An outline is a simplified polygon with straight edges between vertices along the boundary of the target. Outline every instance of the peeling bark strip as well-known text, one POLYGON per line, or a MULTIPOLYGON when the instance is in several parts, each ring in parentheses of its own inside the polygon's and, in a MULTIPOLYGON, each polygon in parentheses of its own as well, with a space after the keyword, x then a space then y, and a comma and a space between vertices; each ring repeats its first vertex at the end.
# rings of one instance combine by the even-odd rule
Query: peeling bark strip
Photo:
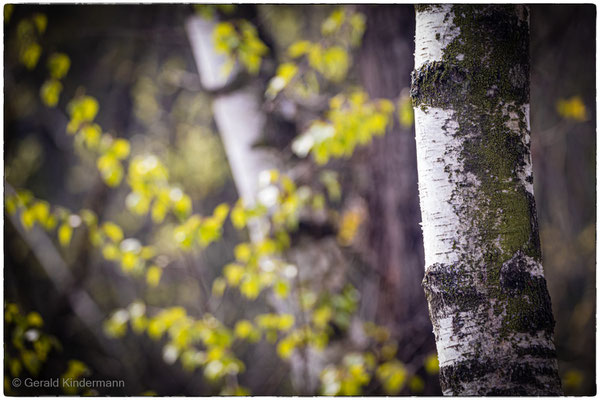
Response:
POLYGON ((411 90, 415 111, 418 171, 426 270, 423 282, 436 338, 442 388, 445 395, 556 395, 561 393, 553 336, 554 321, 543 271, 533 190, 529 133, 529 16, 527 7, 508 5, 455 5, 417 6, 415 65, 411 90))

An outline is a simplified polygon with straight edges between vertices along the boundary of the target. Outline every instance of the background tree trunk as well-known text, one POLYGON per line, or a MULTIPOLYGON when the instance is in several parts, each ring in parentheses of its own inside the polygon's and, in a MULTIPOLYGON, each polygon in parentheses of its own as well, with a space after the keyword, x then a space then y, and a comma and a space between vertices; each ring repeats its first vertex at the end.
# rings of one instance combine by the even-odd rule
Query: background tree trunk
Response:
MULTIPOLYGON (((220 73, 225 59, 214 50, 212 33, 216 23, 195 16, 188 19, 186 26, 204 89, 214 91, 213 110, 215 121, 224 146, 238 193, 246 207, 256 206, 260 192, 259 179, 261 172, 276 169, 285 173, 293 168, 279 157, 280 149, 266 146, 256 146, 267 133, 269 116, 265 113, 262 103, 264 89, 257 79, 239 83, 231 88, 231 82, 239 82, 240 69, 235 67, 231 77, 225 79, 220 73)), ((317 239, 308 237, 297 246, 288 250, 286 257, 298 267, 298 279, 292 283, 292 290, 300 293, 305 287, 318 293, 324 291, 333 292, 341 290, 346 263, 334 236, 317 239)), ((321 372, 327 364, 337 362, 343 355, 343 346, 330 344, 326 350, 318 351, 309 346, 301 348, 290 357, 291 378, 295 393, 310 395, 319 393, 321 372)), ((301 307, 295 294, 284 300, 269 295, 269 304, 280 313, 291 313, 300 321, 306 320, 305 312, 301 307)), ((253 218, 248 223, 250 241, 257 242, 264 240, 269 232, 270 226, 267 218, 253 218)))
POLYGON ((532 182, 529 128, 529 11, 523 6, 426 5, 417 7, 415 67, 411 92, 415 108, 418 170, 426 267, 424 285, 437 344, 441 383, 444 394, 461 395, 556 395, 561 393, 553 336, 554 321, 543 272, 532 182))
MULTIPOLYGON (((435 348, 431 324, 427 314, 426 300, 420 285, 423 277, 423 253, 418 196, 415 142, 412 128, 401 126, 395 117, 391 128, 383 137, 375 139, 366 152, 365 168, 369 177, 370 184, 365 195, 368 207, 368 261, 379 277, 373 296, 376 300, 372 306, 378 322, 388 326, 399 343, 399 358, 405 362, 412 362, 414 358, 420 360, 435 348)), ((414 7, 410 5, 369 6, 359 8, 367 18, 367 26, 358 58, 361 82, 371 98, 386 98, 396 101, 410 85, 410 73, 413 67, 414 38, 414 7)))

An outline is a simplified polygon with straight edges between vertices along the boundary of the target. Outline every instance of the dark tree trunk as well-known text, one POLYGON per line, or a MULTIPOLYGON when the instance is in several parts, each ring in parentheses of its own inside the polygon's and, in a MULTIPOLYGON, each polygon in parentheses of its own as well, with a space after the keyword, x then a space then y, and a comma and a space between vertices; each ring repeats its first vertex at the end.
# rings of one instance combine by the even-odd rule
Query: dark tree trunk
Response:
MULTIPOLYGON (((393 126, 384 136, 375 140, 367 153, 366 168, 369 184, 366 195, 368 206, 368 263, 378 271, 379 280, 377 294, 376 317, 379 322, 391 328, 394 335, 399 341, 399 357, 408 363, 414 354, 421 355, 434 350, 434 339, 421 286, 424 270, 422 235, 419 225, 420 215, 417 182, 415 143, 413 129, 404 127, 394 118, 393 126)), ((414 8, 408 5, 363 6, 361 10, 367 17, 367 27, 358 58, 361 82, 371 98, 386 98, 396 101, 410 85, 410 74, 413 68, 414 36, 414 8)))

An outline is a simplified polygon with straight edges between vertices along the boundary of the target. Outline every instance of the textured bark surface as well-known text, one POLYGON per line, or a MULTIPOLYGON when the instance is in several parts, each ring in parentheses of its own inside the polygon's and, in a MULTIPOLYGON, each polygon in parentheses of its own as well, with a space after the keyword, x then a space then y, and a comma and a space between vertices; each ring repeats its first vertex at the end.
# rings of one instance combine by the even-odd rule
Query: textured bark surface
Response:
POLYGON ((561 393, 553 336, 554 321, 543 272, 532 181, 529 128, 529 10, 523 6, 447 5, 417 7, 415 65, 411 92, 415 109, 418 170, 425 254, 425 277, 423 281, 435 334, 440 366, 440 379, 444 395, 555 395, 561 393))
MULTIPOLYGON (((395 120, 392 127, 384 136, 375 139, 369 147, 365 167, 370 183, 365 194, 368 206, 368 261, 379 273, 378 287, 374 290, 373 297, 378 300, 373 306, 378 322, 390 327, 394 335, 399 341, 399 354, 407 362, 415 353, 415 348, 419 347, 418 356, 426 355, 435 348, 431 324, 428 317, 425 297, 420 286, 423 276, 423 253, 417 181, 415 143, 413 130, 402 126, 395 120)), ((410 5, 393 5, 379 6, 365 5, 359 9, 367 17, 367 26, 358 58, 361 82, 371 98, 385 98, 396 100, 410 85, 410 73, 413 67, 414 35, 414 7, 410 5)))

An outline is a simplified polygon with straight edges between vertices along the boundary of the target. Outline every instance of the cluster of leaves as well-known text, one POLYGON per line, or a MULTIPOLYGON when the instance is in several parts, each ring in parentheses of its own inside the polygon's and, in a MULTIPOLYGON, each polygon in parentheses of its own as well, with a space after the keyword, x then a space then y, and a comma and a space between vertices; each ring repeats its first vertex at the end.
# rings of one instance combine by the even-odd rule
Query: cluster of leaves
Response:
MULTIPOLYGON (((220 296, 227 287, 237 287, 246 298, 255 299, 263 289, 272 288, 276 297, 283 299, 288 297, 290 289, 290 281, 298 275, 297 267, 286 260, 282 253, 290 247, 290 232, 296 231, 301 216, 314 212, 323 212, 326 204, 325 196, 321 192, 306 185, 298 186, 289 176, 276 170, 262 172, 259 178, 259 189, 256 206, 245 207, 240 199, 231 211, 231 221, 234 227, 239 230, 244 229, 251 221, 260 225, 265 234, 262 239, 239 244, 234 250, 236 261, 223 267, 223 276, 216 279, 213 285, 213 293, 220 296)), ((335 173, 331 171, 324 171, 321 175, 321 180, 328 193, 330 200, 340 200, 340 188, 335 173)))
MULTIPOLYGON (((99 222, 95 213, 87 209, 83 209, 76 213, 60 206, 51 206, 48 202, 34 198, 31 192, 19 189, 16 193, 7 195, 5 199, 5 208, 9 214, 14 215, 20 212, 20 221, 27 231, 37 224, 49 233, 55 233, 58 241, 62 247, 69 247, 75 229, 85 227, 90 243, 100 250, 104 259, 118 263, 124 273, 134 276, 145 276, 147 283, 151 286, 158 286, 162 273, 162 268, 166 266, 153 245, 144 245, 135 237, 126 238, 122 228, 117 224, 111 221, 99 222)), ((174 241, 183 249, 188 251, 195 241, 203 247, 221 238, 222 226, 227 215, 229 207, 223 204, 215 208, 212 216, 203 218, 198 215, 194 215, 174 229, 174 241)))
MULTIPOLYGON (((47 27, 47 18, 45 14, 40 13, 36 13, 29 18, 22 19, 18 24, 17 29, 17 34, 19 58, 20 63, 27 69, 32 70, 37 66, 43 52, 43 48, 39 42, 47 27)), ((40 88, 40 96, 44 104, 52 108, 57 105, 63 86, 60 80, 66 76, 70 67, 70 59, 65 53, 55 52, 48 55, 46 65, 48 70, 49 76, 40 88)), ((14 5, 9 5, 5 11, 5 21, 9 20, 14 8, 14 5)))
POLYGON ((316 163, 322 165, 328 162, 330 158, 348 157, 352 155, 356 147, 360 145, 365 145, 371 142, 374 136, 380 136, 384 134, 390 121, 394 106, 392 102, 386 99, 378 100, 370 100, 364 92, 357 91, 348 96, 340 94, 330 100, 330 107, 325 120, 317 120, 312 123, 307 130, 294 140, 292 147, 293 152, 300 157, 305 157, 311 152, 316 163))
POLYGON ((234 12, 236 8, 236 6, 232 4, 194 4, 194 8, 197 14, 206 19, 211 20, 215 18, 219 12, 220 12, 226 15, 230 14, 234 12))
POLYGON ((70 67, 70 59, 65 53, 53 53, 48 57, 47 65, 50 77, 44 82, 40 90, 40 96, 42 100, 47 106, 52 107, 57 106, 63 86, 60 80, 66 76, 70 67))
POLYGON ((303 97, 319 91, 319 84, 316 72, 329 81, 340 83, 345 79, 352 63, 350 51, 360 44, 365 27, 365 18, 363 14, 351 11, 346 8, 340 8, 335 11, 322 23, 321 28, 323 39, 319 42, 313 42, 306 40, 297 41, 288 47, 287 54, 289 60, 280 64, 275 75, 270 81, 266 92, 267 98, 275 98, 282 90, 289 88, 289 92, 303 97))
MULTIPOLYGON (((277 341, 278 336, 290 330, 294 324, 294 317, 289 314, 260 314, 255 317, 254 322, 247 320, 239 320, 232 329, 225 326, 211 314, 205 314, 200 320, 189 316, 182 307, 174 307, 157 311, 151 317, 146 311, 146 306, 141 302, 134 302, 126 308, 115 311, 105 323, 105 332, 112 337, 122 337, 127 331, 128 325, 137 334, 145 333, 152 339, 157 341, 166 336, 168 340, 163 348, 163 358, 169 365, 179 360, 186 371, 193 371, 201 367, 208 381, 215 382, 230 376, 236 376, 245 370, 245 364, 234 355, 233 348, 236 342, 244 342, 255 343, 264 338, 272 343, 277 341)), ((227 384, 221 394, 249 394, 248 390, 237 385, 227 384)))
MULTIPOLYGON (((45 14, 37 13, 29 18, 22 19, 19 23, 17 27, 18 50, 19 54, 19 62, 27 69, 32 70, 35 68, 42 53, 42 47, 39 43, 41 36, 45 31, 47 26, 47 18, 45 14)), ((5 18, 10 18, 13 9, 11 6, 5 14, 5 18)))
POLYGON ((259 37, 256 28, 249 22, 245 20, 236 20, 231 22, 221 22, 217 24, 213 32, 213 38, 216 51, 226 56, 227 60, 223 67, 222 73, 227 76, 230 74, 237 61, 243 65, 248 72, 254 75, 258 73, 262 62, 262 58, 267 54, 268 48, 259 37))
MULTIPOLYGON (((39 313, 33 311, 24 315, 15 303, 6 303, 4 311, 5 334, 4 363, 5 374, 4 379, 4 389, 6 394, 15 395, 12 379, 21 377, 24 373, 34 377, 38 376, 49 355, 53 351, 62 351, 62 347, 59 341, 53 336, 46 333, 42 330, 44 323, 39 313)), ((64 393, 68 395, 75 395, 80 389, 76 386, 63 385, 63 378, 78 379, 90 373, 86 365, 78 360, 69 360, 66 371, 61 375, 60 384, 64 393)), ((84 394, 93 394, 87 390, 84 394)))
MULTIPOLYGON (((396 341, 392 339, 388 329, 371 322, 364 322, 361 329, 369 339, 370 343, 367 350, 362 352, 356 351, 344 356, 340 363, 336 365, 331 364, 325 367, 321 374, 322 392, 326 395, 357 395, 362 393, 362 388, 370 384, 375 377, 386 393, 390 395, 397 395, 407 389, 414 394, 422 393, 425 384, 422 377, 415 372, 415 366, 407 366, 396 358, 398 348, 396 341)), ((424 369, 427 374, 434 375, 438 374, 439 370, 437 355, 433 353, 425 358, 423 362, 424 369)))
POLYGON ((114 138, 112 134, 102 132, 102 128, 93 122, 99 110, 99 105, 97 100, 91 96, 83 95, 77 97, 68 103, 67 109, 70 119, 66 129, 69 134, 75 135, 75 144, 90 151, 97 157, 96 164, 104 182, 108 185, 112 187, 118 186, 122 181, 124 173, 123 161, 130 155, 130 144, 128 140, 121 138, 114 138))
MULTIPOLYGON (((424 386, 423 378, 411 371, 411 369, 395 358, 397 351, 397 345, 395 341, 391 340, 389 331, 385 328, 370 322, 366 322, 362 326, 363 331, 372 341, 371 350, 360 352, 353 352, 344 356, 339 364, 335 365, 331 364, 325 367, 321 374, 322 391, 324 395, 344 395, 348 396, 362 394, 362 388, 370 384, 375 376, 388 395, 396 395, 402 392, 407 386, 412 394, 422 393, 424 386)), ((425 372, 433 375, 438 373, 437 358, 436 354, 431 354, 424 360, 425 372)))

